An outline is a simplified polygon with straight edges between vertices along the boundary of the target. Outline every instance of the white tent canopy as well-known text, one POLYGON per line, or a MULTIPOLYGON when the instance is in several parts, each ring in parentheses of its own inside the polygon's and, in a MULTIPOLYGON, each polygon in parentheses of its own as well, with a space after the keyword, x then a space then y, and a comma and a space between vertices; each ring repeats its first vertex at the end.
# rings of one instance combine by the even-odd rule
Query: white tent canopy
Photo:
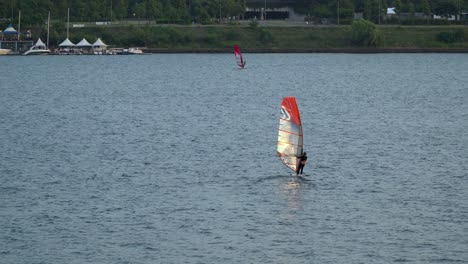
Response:
POLYGON ((76 45, 73 43, 67 38, 68 39, 64 40, 60 45, 59 43, 59 47, 73 47, 76 45))
POLYGON ((78 47, 90 47, 92 46, 84 37, 80 42, 75 45, 78 47))
POLYGON ((103 42, 102 41, 99 37, 93 44, 92 46, 95 47, 106 47, 107 45, 103 42))
POLYGON ((41 48, 46 48, 46 45, 42 42, 43 41, 39 38, 35 45, 34 46, 34 47, 41 48))

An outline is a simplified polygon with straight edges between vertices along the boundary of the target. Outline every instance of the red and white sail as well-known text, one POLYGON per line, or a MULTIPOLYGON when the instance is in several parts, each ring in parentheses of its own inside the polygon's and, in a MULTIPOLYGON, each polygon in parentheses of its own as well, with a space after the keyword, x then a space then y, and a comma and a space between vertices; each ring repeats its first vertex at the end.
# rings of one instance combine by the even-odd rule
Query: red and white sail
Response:
POLYGON ((241 51, 238 45, 236 43, 234 46, 234 53, 236 60, 238 66, 242 68, 244 68, 246 64, 246 62, 243 58, 241 51))
POLYGON ((281 112, 277 148, 277 153, 281 160, 287 167, 296 172, 299 164, 299 158, 302 154, 303 150, 303 132, 301 118, 295 97, 284 97, 281 106, 281 112))

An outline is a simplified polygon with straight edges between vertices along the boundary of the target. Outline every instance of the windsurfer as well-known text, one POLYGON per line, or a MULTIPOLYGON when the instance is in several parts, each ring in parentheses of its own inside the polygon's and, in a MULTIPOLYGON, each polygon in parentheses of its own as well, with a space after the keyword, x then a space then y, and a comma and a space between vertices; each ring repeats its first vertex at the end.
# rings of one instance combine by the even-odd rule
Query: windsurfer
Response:
POLYGON ((298 157, 299 159, 299 165, 297 169, 297 172, 296 172, 299 176, 299 174, 303 174, 303 169, 307 161, 307 157, 308 159, 306 152, 303 152, 302 156, 298 157))

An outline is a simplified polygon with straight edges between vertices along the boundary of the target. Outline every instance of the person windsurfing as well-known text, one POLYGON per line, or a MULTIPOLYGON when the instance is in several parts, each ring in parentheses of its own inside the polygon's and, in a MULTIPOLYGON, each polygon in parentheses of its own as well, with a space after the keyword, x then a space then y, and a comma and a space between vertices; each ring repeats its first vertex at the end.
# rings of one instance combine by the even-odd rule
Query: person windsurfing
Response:
POLYGON ((242 58, 241 66, 243 69, 246 65, 246 60, 243 60, 242 58))
POLYGON ((297 175, 302 175, 303 173, 303 169, 306 164, 307 160, 308 156, 307 158, 307 154, 308 153, 304 152, 303 153, 299 158, 298 156, 299 162, 298 160, 298 165, 297 172, 296 170, 297 175))
POLYGON ((234 53, 236 60, 238 66, 242 68, 244 68, 246 64, 246 62, 243 57, 240 49, 238 45, 236 43, 234 46, 234 53))

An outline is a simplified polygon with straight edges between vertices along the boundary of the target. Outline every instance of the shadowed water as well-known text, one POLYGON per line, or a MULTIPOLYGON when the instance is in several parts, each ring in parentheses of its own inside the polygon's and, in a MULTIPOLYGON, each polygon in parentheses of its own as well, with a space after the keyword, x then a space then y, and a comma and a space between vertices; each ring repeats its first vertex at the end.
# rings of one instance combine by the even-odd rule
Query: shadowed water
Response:
POLYGON ((245 70, 238 69, 232 54, 160 54, 144 56, 88 56, 0 57, 0 239, 0 263, 393 263, 468 263, 468 225, 468 86, 467 82, 468 54, 396 54, 374 55, 324 54, 245 54, 249 63, 245 70), (305 177, 296 177, 275 157, 279 111, 282 96, 296 96, 301 112, 309 161, 305 177))

